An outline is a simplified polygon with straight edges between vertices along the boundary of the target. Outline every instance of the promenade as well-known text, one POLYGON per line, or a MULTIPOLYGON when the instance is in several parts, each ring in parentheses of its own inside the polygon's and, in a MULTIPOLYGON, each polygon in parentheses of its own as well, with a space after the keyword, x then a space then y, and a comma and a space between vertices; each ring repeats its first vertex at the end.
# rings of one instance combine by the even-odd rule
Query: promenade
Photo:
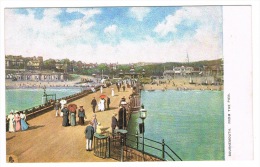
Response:
MULTIPOLYGON (((94 96, 99 102, 100 91, 90 94, 71 103, 77 104, 78 108, 82 105, 86 112, 87 118, 84 126, 80 126, 82 125, 63 127, 62 124, 62 117, 55 117, 55 112, 56 111, 52 110, 30 120, 28 122, 30 125, 29 129, 25 131, 21 131, 12 133, 6 132, 6 159, 8 163, 8 157, 12 156, 15 162, 117 162, 116 160, 109 158, 105 159, 101 158, 95 156, 93 151, 90 152, 86 151, 86 143, 84 131, 88 121, 92 120, 93 113, 92 108, 90 104, 94 96)), ((119 108, 120 99, 125 96, 128 103, 128 98, 132 91, 130 88, 126 88, 125 92, 122 91, 118 92, 115 85, 113 85, 108 88, 103 88, 103 94, 107 95, 111 98, 110 110, 106 110, 102 112, 98 111, 96 114, 98 122, 101 122, 102 126, 110 129, 108 129, 110 132, 111 118, 113 113, 118 112, 119 108), (114 88, 115 93, 114 97, 111 96, 111 88, 114 88)), ((78 116, 77 121, 78 123, 78 116)))

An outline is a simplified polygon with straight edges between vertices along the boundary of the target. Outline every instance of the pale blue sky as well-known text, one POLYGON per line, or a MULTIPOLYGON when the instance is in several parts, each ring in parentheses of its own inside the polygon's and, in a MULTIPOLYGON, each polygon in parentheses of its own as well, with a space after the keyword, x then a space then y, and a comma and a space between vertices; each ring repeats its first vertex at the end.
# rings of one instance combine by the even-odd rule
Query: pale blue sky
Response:
POLYGON ((203 6, 199 7, 114 7, 92 8, 29 8, 5 9, 5 45, 6 54, 29 56, 42 56, 46 59, 51 58, 57 59, 68 58, 72 60, 87 62, 109 63, 117 62, 121 63, 144 62, 184 62, 188 53, 191 61, 208 60, 222 58, 222 8, 218 6, 203 6))

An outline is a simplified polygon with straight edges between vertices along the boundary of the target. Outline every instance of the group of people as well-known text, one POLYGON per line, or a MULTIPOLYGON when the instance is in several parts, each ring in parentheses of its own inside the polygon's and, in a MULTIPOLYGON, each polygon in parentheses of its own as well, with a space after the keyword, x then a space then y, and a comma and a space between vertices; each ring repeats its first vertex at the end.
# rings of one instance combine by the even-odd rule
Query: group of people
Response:
POLYGON ((81 105, 77 113, 77 105, 75 104, 68 104, 70 105, 65 104, 63 108, 62 107, 61 112, 63 116, 62 126, 66 127, 67 126, 76 126, 76 116, 78 116, 79 120, 79 125, 84 125, 85 123, 84 119, 85 120, 87 118, 85 113, 85 109, 81 105))
POLYGON ((25 113, 21 111, 22 112, 16 111, 14 112, 12 109, 7 117, 8 124, 6 125, 8 125, 7 130, 10 132, 14 132, 27 130, 29 127, 27 122, 26 121, 26 117, 25 113))
POLYGON ((96 111, 96 107, 98 107, 98 111, 105 111, 106 109, 110 109, 110 102, 111 104, 110 99, 107 95, 107 97, 106 101, 104 97, 102 97, 99 102, 99 104, 97 101, 95 97, 94 96, 91 102, 92 110, 94 114, 96 111))
MULTIPOLYGON (((93 118, 88 124, 84 131, 86 140, 86 151, 91 151, 92 149, 92 142, 94 137, 94 133, 102 134, 104 133, 103 128, 103 126, 101 126, 101 123, 97 121, 96 114, 95 115, 94 113, 93 118)), ((121 100, 121 103, 120 108, 118 112, 118 120, 117 117, 117 113, 113 113, 111 123, 112 135, 116 134, 115 133, 115 129, 126 129, 127 123, 126 117, 127 113, 126 111, 127 103, 125 100, 124 96, 121 100)))

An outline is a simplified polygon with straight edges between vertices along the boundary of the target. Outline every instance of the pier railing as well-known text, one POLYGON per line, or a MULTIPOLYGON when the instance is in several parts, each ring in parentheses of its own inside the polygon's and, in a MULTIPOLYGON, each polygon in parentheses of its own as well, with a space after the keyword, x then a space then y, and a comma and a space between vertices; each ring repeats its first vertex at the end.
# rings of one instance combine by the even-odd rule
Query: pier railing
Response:
MULTIPOLYGON (((54 109, 54 105, 55 101, 53 99, 49 99, 45 104, 43 104, 26 109, 21 111, 25 112, 27 121, 28 120, 31 119, 35 117, 43 114, 54 109)), ((69 103, 85 96, 91 93, 93 93, 92 90, 85 90, 81 92, 71 95, 57 99, 55 100, 59 100, 64 99, 69 103)), ((100 88, 100 86, 98 86, 94 88, 97 92, 100 88)))
POLYGON ((182 160, 178 154, 165 143, 164 139, 163 138, 161 142, 153 140, 148 138, 144 138, 144 143, 142 143, 142 136, 139 135, 137 131, 135 135, 131 134, 127 134, 126 139, 126 144, 130 146, 132 148, 142 152, 143 154, 152 156, 163 161, 169 161, 167 160, 174 161, 182 161, 182 160), (144 145, 145 150, 142 150, 143 147, 142 146, 144 145))

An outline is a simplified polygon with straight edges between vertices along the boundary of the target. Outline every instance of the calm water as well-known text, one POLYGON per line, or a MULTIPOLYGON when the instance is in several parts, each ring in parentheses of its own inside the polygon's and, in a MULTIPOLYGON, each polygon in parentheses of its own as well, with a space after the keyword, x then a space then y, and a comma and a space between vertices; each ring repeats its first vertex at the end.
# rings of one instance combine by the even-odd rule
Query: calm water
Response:
MULTIPOLYGON (((6 89, 6 114, 8 114, 9 113, 11 109, 16 110, 22 110, 30 108, 42 104, 42 101, 43 89, 6 89)), ((56 94, 56 99, 57 99, 70 95, 80 92, 82 90, 79 88, 56 88, 48 89, 47 87, 46 92, 48 94, 56 94)))
MULTIPOLYGON (((161 142, 163 138, 166 144, 170 146, 182 159, 186 161, 212 160, 224 160, 224 112, 223 91, 179 91, 169 90, 167 91, 156 91, 152 92, 144 91, 142 93, 142 102, 147 110, 148 116, 145 120, 145 137, 161 142)), ((138 114, 134 114, 128 127, 136 127, 129 129, 129 133, 134 133, 138 129, 138 125, 141 121, 138 114)), ((155 151, 145 147, 146 151, 155 153, 155 151)), ((160 152, 156 155, 161 156, 160 152)))

